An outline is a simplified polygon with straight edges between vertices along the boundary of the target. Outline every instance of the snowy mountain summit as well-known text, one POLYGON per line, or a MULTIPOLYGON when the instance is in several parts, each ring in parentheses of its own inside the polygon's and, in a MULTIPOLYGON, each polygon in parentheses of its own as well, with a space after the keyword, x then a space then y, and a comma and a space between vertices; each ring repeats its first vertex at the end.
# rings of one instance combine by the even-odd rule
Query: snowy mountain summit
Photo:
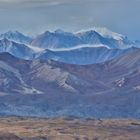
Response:
POLYGON ((18 43, 29 44, 31 41, 32 40, 31 37, 26 36, 23 34, 17 31, 9 31, 0 35, 0 40, 5 39, 7 39, 18 43))
POLYGON ((126 38, 124 35, 114 32, 104 27, 100 28, 98 27, 94 27, 93 30, 97 32, 104 37, 116 39, 114 40, 122 40, 126 38))
POLYGON ((105 27, 95 27, 91 28, 83 30, 77 31, 76 34, 79 34, 77 33, 82 34, 83 32, 83 34, 87 32, 96 32, 102 36, 102 37, 115 39, 116 40, 122 40, 126 38, 127 37, 123 35, 112 31, 105 27))

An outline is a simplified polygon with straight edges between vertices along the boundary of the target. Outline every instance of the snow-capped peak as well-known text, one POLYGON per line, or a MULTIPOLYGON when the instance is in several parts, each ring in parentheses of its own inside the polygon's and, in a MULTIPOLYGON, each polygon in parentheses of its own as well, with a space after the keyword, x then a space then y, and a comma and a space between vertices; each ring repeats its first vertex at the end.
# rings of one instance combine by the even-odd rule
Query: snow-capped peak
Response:
POLYGON ((102 36, 106 38, 112 38, 116 40, 122 40, 126 37, 118 33, 112 31, 104 27, 94 27, 89 29, 79 31, 74 34, 79 34, 80 32, 80 34, 88 32, 96 32, 102 36))
POLYGON ((71 32, 65 31, 61 29, 58 29, 54 31, 54 33, 67 35, 72 35, 72 33, 71 32))
POLYGON ((23 34, 17 31, 12 31, 10 30, 0 35, 1 38, 7 38, 7 39, 12 37, 16 37, 14 36, 18 37, 20 35, 24 36, 23 35, 23 34))
POLYGON ((100 28, 98 27, 94 27, 93 30, 97 32, 104 37, 112 38, 116 40, 122 40, 126 37, 124 36, 123 35, 112 31, 104 27, 100 28))
POLYGON ((5 38, 12 41, 20 43, 27 44, 31 41, 31 38, 27 36, 26 36, 23 34, 17 31, 9 31, 0 35, 0 39, 4 39, 5 38))
POLYGON ((58 33, 64 33, 66 32, 61 29, 58 29, 53 32, 58 33))
POLYGON ((97 35, 101 35, 99 33, 92 29, 88 29, 90 30, 81 30, 77 32, 73 33, 76 35, 86 35, 84 34, 89 35, 94 35, 92 34, 97 35))

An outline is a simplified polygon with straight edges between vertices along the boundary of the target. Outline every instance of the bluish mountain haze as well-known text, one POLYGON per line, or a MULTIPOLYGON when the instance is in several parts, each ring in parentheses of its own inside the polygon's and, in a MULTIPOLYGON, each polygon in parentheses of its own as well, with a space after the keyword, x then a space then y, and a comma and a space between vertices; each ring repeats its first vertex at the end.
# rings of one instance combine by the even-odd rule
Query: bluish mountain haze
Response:
POLYGON ((126 37, 117 33, 112 32, 107 29, 101 29, 97 28, 86 31, 81 31, 74 33, 70 33, 59 30, 52 32, 46 32, 33 38, 24 35, 16 31, 7 33, 0 35, 0 88, 0 115, 6 115, 31 116, 47 117, 66 116, 86 117, 109 118, 140 118, 140 54, 139 41, 131 41, 126 37))
POLYGON ((10 31, 0 35, 0 39, 1 44, 0 48, 1 52, 8 52, 17 57, 27 59, 49 59, 56 60, 67 63, 76 64, 90 64, 102 62, 109 60, 113 58, 121 55, 133 50, 135 46, 136 47, 139 47, 139 43, 134 41, 134 42, 127 39, 127 37, 117 33, 115 33, 105 28, 94 28, 90 30, 80 31, 75 33, 71 33, 60 30, 55 30, 57 31, 51 32, 47 31, 33 38, 26 36, 21 33, 17 31, 10 31))
POLYGON ((140 66, 140 50, 138 49, 116 59, 111 60, 104 63, 91 65, 72 65, 58 62, 54 61, 35 60, 31 61, 23 60, 16 58, 7 53, 0 54, 0 96, 1 94, 0 103, 0 111, 1 115, 10 115, 33 116, 47 117, 66 116, 86 117, 109 118, 139 118, 140 104, 140 74, 139 70, 140 66))

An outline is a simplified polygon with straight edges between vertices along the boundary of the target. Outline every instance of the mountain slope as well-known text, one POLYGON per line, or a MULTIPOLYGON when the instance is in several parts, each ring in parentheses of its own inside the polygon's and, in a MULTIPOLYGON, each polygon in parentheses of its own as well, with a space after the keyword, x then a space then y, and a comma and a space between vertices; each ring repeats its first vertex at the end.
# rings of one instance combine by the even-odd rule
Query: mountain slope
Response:
POLYGON ((72 49, 62 49, 54 50, 56 49, 50 50, 48 49, 44 51, 37 54, 36 57, 37 59, 41 59, 46 60, 50 59, 66 63, 71 64, 82 64, 80 65, 93 64, 103 62, 125 54, 129 52, 133 51, 137 48, 131 48, 123 50, 119 49, 109 49, 102 45, 97 46, 90 46, 84 45, 86 46, 79 46, 75 47, 72 49))
POLYGON ((8 52, 13 55, 17 57, 25 59, 29 59, 33 57, 34 51, 27 46, 23 44, 16 43, 7 39, 4 39, 0 40, 0 52, 8 52))
POLYGON ((28 70, 30 62, 28 61, 20 60, 20 59, 15 57, 8 53, 1 53, 0 56, 0 82, 1 80, 0 87, 0 93, 9 94, 17 94, 15 93, 25 94, 40 93, 38 94, 42 93, 36 90, 36 89, 29 86, 25 83, 23 79, 23 75, 22 74, 28 70))
POLYGON ((26 36, 23 34, 17 31, 9 31, 0 35, 0 40, 5 39, 7 39, 18 43, 25 44, 29 44, 30 43, 32 39, 30 37, 26 36))
POLYGON ((35 116, 64 116, 96 117, 101 118, 124 118, 139 118, 140 104, 140 71, 140 50, 137 49, 122 56, 116 59, 111 60, 103 63, 91 65, 77 65, 67 64, 51 60, 47 61, 43 60, 36 60, 32 61, 22 60, 14 57, 8 54, 0 54, 0 60, 1 64, 0 71, 0 78, 1 82, 0 89, 1 96, 0 101, 0 113, 8 115, 35 116), (8 86, 2 86, 7 82, 6 79, 11 82, 8 82, 8 86), (2 82, 6 81, 5 83, 2 82))

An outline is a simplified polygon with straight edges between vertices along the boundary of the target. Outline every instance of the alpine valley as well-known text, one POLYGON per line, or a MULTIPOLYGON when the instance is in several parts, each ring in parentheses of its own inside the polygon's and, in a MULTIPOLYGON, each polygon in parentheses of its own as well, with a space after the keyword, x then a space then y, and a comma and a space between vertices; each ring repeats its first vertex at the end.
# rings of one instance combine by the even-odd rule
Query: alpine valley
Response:
POLYGON ((89 118, 95 117, 96 118, 140 118, 140 43, 137 41, 130 41, 127 37, 104 28, 95 28, 72 33, 63 31, 59 29, 53 32, 47 31, 35 37, 29 37, 17 31, 9 31, 0 35, 0 115, 30 116, 45 117, 69 116, 89 118))

